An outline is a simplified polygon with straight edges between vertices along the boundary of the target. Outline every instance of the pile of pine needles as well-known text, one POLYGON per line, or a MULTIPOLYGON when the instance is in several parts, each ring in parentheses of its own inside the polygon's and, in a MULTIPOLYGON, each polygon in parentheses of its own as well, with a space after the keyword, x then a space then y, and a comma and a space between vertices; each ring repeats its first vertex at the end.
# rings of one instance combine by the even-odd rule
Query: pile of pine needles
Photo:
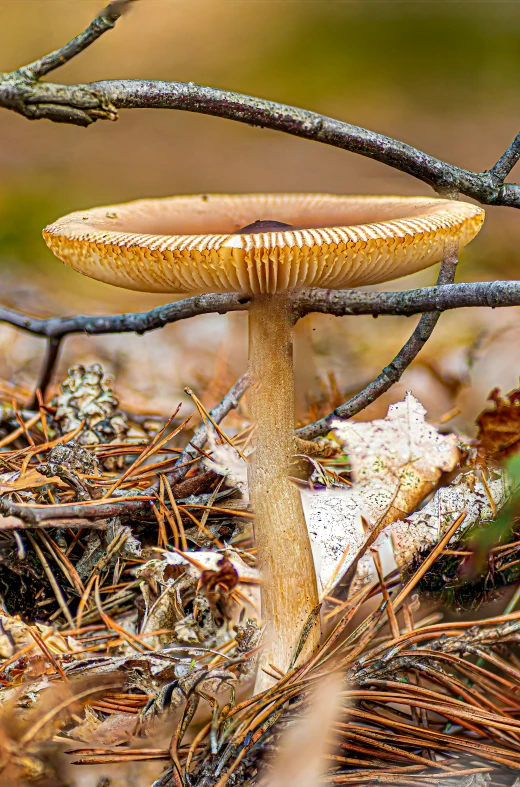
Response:
MULTIPOLYGON (((325 723, 319 783, 364 785, 513 785, 520 765, 520 616, 517 591, 498 615, 476 620, 457 614, 453 620, 429 601, 424 611, 420 592, 436 567, 458 555, 449 545, 461 518, 404 578, 396 572, 384 578, 376 553, 377 578, 353 595, 343 585, 323 598, 321 613, 328 634, 319 651, 306 663, 281 674, 272 666, 276 684, 262 695, 237 697, 259 649, 253 626, 232 629, 227 642, 210 647, 200 639, 196 612, 197 600, 205 594, 212 615, 226 616, 227 601, 244 604, 235 570, 228 565, 202 574, 190 598, 178 595, 178 617, 194 630, 191 644, 174 637, 170 627, 140 633, 143 600, 139 568, 170 551, 197 564, 197 552, 233 550, 253 569, 256 561, 251 511, 235 490, 225 488, 222 477, 200 465, 208 453, 206 430, 213 429, 217 440, 244 449, 251 441, 252 429, 236 421, 235 437, 228 437, 217 423, 232 407, 209 411, 189 392, 204 424, 197 432, 176 414, 166 422, 151 416, 122 412, 99 369, 78 370, 65 383, 60 397, 31 412, 7 401, 0 411, 0 508, 0 592, 3 601, 0 646, 11 653, 0 664, 0 772, 4 781, 61 787, 73 783, 78 766, 94 768, 98 783, 108 785, 107 769, 125 783, 136 764, 153 765, 153 787, 215 787, 277 784, 279 755, 292 728, 304 724, 319 688, 334 675, 338 689, 337 706, 325 723), (113 743, 96 743, 96 731, 112 722, 113 743), (63 776, 64 761, 74 766, 63 776)), ((312 747, 299 753, 295 783, 303 783, 314 754, 312 747)), ((519 544, 510 510, 508 544, 501 544, 499 558, 510 557, 519 544)))

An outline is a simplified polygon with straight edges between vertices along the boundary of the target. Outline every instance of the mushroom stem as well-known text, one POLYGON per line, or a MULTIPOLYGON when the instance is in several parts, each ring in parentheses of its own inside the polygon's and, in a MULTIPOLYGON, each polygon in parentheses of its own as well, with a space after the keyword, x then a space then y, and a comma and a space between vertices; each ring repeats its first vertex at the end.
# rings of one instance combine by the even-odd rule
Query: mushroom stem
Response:
MULTIPOLYGON (((249 370, 253 384, 250 394, 251 411, 257 423, 257 445, 250 467, 250 490, 255 519, 254 528, 260 568, 262 572, 262 615, 266 625, 265 644, 260 658, 255 693, 263 691, 275 682, 261 668, 270 664, 285 672, 289 667, 305 623, 318 602, 318 591, 310 541, 298 489, 289 476, 294 453, 294 392, 292 332, 294 321, 288 293, 254 296, 249 307, 249 370)), ((319 621, 315 623, 309 635, 300 658, 308 657, 317 649, 320 637, 319 621)))

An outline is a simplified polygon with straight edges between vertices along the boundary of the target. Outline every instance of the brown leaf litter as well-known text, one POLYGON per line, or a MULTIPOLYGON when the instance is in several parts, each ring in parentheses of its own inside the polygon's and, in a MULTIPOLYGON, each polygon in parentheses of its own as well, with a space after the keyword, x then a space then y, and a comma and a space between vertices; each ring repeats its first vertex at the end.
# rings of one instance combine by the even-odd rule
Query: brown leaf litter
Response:
MULTIPOLYGON (((459 437, 442 433, 426 421, 424 409, 410 393, 378 421, 337 423, 329 440, 294 446, 309 473, 299 479, 322 590, 322 616, 327 635, 317 655, 283 676, 272 667, 277 682, 267 693, 250 697, 262 632, 260 585, 247 491, 247 460, 254 448, 254 432, 243 418, 232 437, 211 421, 198 396, 189 394, 208 429, 205 443, 187 455, 191 423, 176 413, 163 423, 121 411, 111 385, 96 366, 72 369, 56 399, 25 415, 7 402, 0 425, 0 508, 0 592, 4 606, 0 615, 0 778, 57 787, 75 783, 78 766, 91 766, 99 785, 109 776, 125 783, 139 764, 156 787, 264 787, 310 776, 319 784, 512 785, 520 763, 520 616, 513 603, 485 620, 445 619, 437 609, 420 605, 422 584, 449 558, 462 533, 493 526, 498 513, 506 509, 513 488, 507 472, 465 448, 462 466, 459 437), (332 685, 338 708, 320 701, 332 685), (64 776, 64 755, 72 767, 64 776), (304 726, 292 736, 296 721, 304 726), (319 752, 311 743, 319 735, 319 752)), ((479 442, 496 456, 513 449, 515 397, 494 408, 506 420, 479 417, 479 442)), ((515 559, 515 524, 493 558, 499 569, 515 559)))
POLYGON ((499 388, 494 388, 488 396, 488 400, 493 403, 491 408, 487 408, 481 412, 476 421, 478 428, 477 438, 480 450, 487 456, 497 459, 516 453, 519 449, 520 437, 520 389, 515 389, 502 396, 499 388))

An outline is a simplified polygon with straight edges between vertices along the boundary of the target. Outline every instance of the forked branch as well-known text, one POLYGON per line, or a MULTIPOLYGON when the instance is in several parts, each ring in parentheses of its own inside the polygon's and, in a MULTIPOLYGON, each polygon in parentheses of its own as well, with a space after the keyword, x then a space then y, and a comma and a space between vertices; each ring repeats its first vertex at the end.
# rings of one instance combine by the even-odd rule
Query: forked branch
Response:
POLYGON ((86 126, 100 119, 116 120, 118 109, 152 108, 175 109, 211 115, 259 127, 263 127, 326 144, 371 158, 408 174, 428 184, 441 195, 454 197, 459 193, 473 198, 484 204, 520 207, 520 185, 503 182, 519 158, 520 135, 491 169, 483 172, 471 172, 440 160, 405 143, 360 127, 313 112, 242 94, 188 83, 159 81, 115 80, 72 86, 41 82, 40 78, 77 56, 113 26, 130 0, 121 0, 112 4, 82 33, 56 51, 16 71, 0 75, 0 106, 17 112, 30 119, 44 119, 86 126))

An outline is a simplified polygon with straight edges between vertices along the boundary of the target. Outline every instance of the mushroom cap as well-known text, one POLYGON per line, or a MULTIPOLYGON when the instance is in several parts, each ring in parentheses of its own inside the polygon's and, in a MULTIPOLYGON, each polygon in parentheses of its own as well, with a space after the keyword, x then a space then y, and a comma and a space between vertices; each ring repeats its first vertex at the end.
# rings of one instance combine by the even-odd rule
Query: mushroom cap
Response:
POLYGON ((441 261, 445 244, 454 240, 462 248, 479 232, 484 219, 484 210, 466 202, 417 197, 290 194, 220 195, 216 194, 148 199, 72 213, 48 226, 43 233, 47 246, 66 264, 88 276, 120 287, 147 292, 192 293, 237 291, 246 294, 272 293, 311 287, 339 289, 375 284, 408 275, 441 261), (236 232, 259 220, 282 222, 291 225, 290 229, 268 232, 236 232))

